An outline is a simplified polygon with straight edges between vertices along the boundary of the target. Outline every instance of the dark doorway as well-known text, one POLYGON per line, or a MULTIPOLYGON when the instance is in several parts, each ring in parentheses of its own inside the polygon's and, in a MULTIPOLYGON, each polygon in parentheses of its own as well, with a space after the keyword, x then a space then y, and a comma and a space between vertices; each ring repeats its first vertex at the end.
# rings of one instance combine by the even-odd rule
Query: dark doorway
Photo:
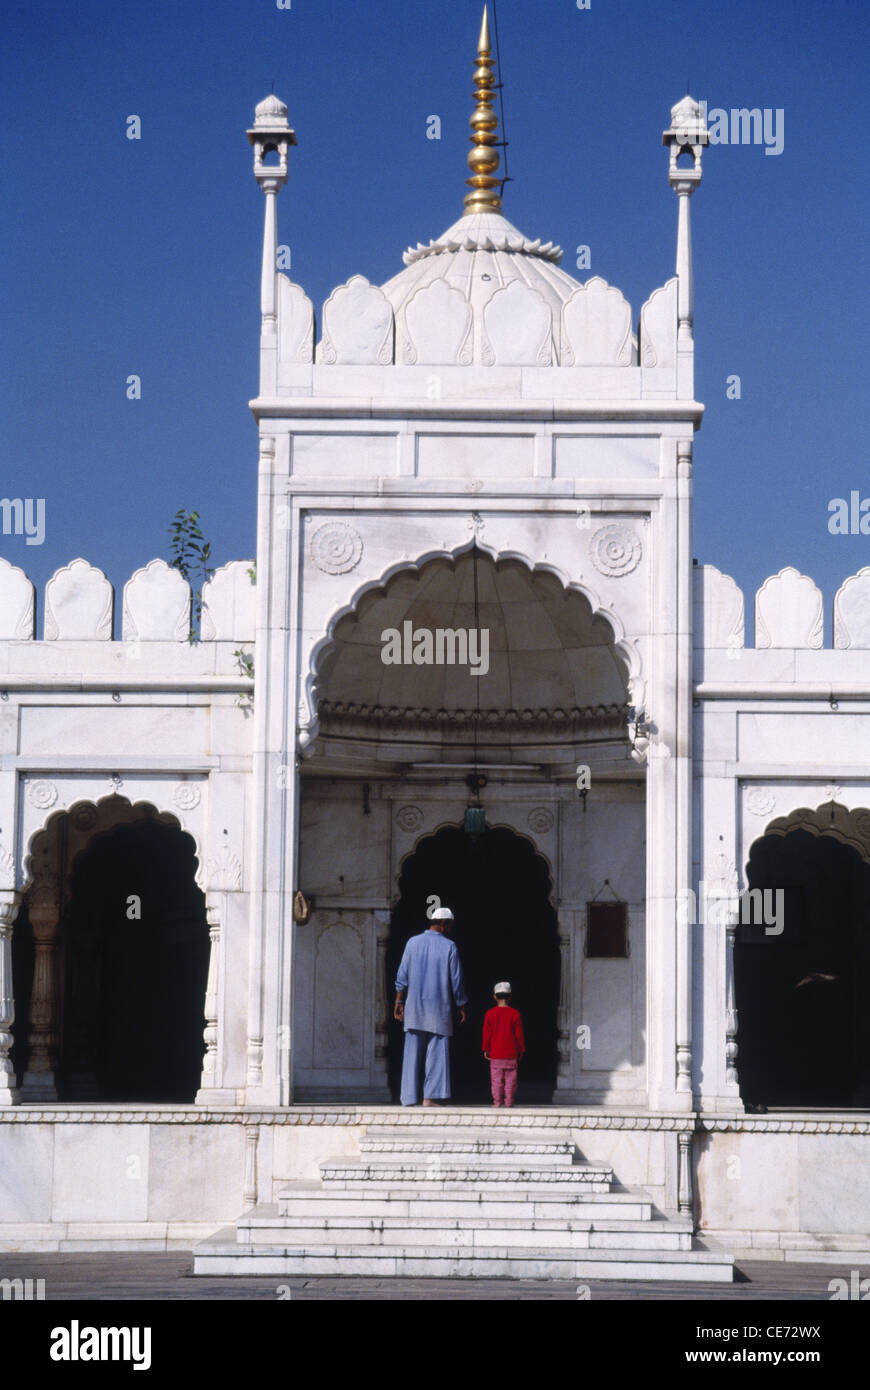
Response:
POLYGON ((59 1096, 66 1100, 192 1102, 199 1086, 203 1054, 204 1000, 210 946, 203 894, 195 883, 194 843, 185 833, 152 817, 119 827, 95 838, 73 866, 69 906, 61 925, 65 988, 58 1081, 59 1096), (137 917, 131 898, 139 899, 141 916, 137 917))
MULTIPOLYGON (((482 1018, 491 1004, 494 983, 505 978, 514 986, 513 1002, 522 1014, 528 1052, 520 1067, 517 1103, 549 1103, 556 1085, 557 1014, 560 965, 556 914, 549 900, 551 885, 546 864, 529 842, 506 828, 490 829, 474 840, 459 828, 448 827, 423 840, 404 867, 399 884, 400 900, 393 913, 387 954, 388 998, 393 999, 396 972, 407 938, 427 928, 426 903, 435 894, 456 916, 451 935, 459 950, 469 999, 467 1024, 455 1026, 452 1047, 453 1098, 458 1101, 489 1103, 489 1070, 481 1049, 482 1018)), ((388 1054, 389 1082, 394 1098, 398 1099, 403 1042, 402 1026, 391 1023, 388 1054)))
POLYGON ((865 1107, 870 1105, 870 1016, 866 1003, 870 981, 870 868, 857 851, 828 836, 797 830, 783 836, 768 835, 753 845, 747 870, 749 887, 783 891, 784 928, 781 934, 768 934, 763 924, 738 924, 735 942, 735 992, 738 1015, 738 1072, 741 1096, 747 1104, 782 1107, 865 1107))

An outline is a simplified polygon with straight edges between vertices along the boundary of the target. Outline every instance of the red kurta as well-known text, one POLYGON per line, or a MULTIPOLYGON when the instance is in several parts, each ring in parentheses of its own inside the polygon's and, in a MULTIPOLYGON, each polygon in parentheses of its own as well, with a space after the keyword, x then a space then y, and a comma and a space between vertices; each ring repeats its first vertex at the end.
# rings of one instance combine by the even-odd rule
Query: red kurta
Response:
POLYGON ((517 1010, 510 1006, 494 1006, 485 1015, 483 1027, 483 1050, 492 1060, 515 1060, 525 1052, 525 1046, 521 1016, 517 1010))

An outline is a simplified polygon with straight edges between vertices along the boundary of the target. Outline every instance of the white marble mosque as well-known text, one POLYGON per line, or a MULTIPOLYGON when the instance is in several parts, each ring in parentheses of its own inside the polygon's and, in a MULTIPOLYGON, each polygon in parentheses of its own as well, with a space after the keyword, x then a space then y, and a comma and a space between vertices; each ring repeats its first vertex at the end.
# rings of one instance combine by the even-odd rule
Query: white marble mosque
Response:
POLYGON ((730 577, 692 559, 692 469, 703 406, 695 400, 690 209, 708 137, 696 101, 681 99, 663 136, 678 213, 675 274, 637 310, 599 276, 580 283, 560 267, 559 248, 520 233, 502 214, 487 18, 478 47, 469 188, 462 217, 443 234, 404 253, 404 268, 381 288, 356 275, 329 296, 318 319, 304 289, 276 271, 277 201, 296 139, 278 96, 260 102, 249 135, 265 207, 261 310, 257 559, 226 564, 205 587, 201 640, 190 644, 190 588, 162 559, 132 574, 119 602, 100 568, 75 558, 48 581, 39 635, 30 580, 0 559, 0 1247, 8 1250, 196 1249, 196 1272, 477 1274, 731 1279, 734 1257, 870 1260, 870 594, 870 567, 844 581, 829 613, 812 578, 786 567, 755 595, 754 646, 745 645, 744 595, 730 577), (423 1111, 396 1104, 401 1038, 391 1016, 393 973, 405 938, 424 927, 431 895, 453 908, 470 991, 470 1023, 454 1040, 455 1104, 423 1111), (477 1039, 493 980, 510 977, 530 1041, 516 1109, 492 1111, 477 1039), (445 655, 416 644, 418 633, 488 633, 487 671, 445 655), (383 661, 385 631, 402 633, 407 660, 383 661))

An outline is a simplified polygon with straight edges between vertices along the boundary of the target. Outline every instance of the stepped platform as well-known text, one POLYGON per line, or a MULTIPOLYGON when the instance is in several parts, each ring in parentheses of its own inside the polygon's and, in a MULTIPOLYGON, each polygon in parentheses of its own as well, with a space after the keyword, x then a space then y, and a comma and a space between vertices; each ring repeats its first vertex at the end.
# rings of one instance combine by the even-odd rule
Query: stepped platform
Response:
POLYGON ((275 1202, 259 1204, 194 1248, 195 1275, 355 1276, 665 1280, 729 1283, 733 1278, 733 1256, 695 1239, 690 1218, 658 1210, 647 1192, 622 1188, 608 1166, 584 1163, 563 1128, 480 1128, 444 1124, 397 1127, 375 1122, 359 1137, 359 1156, 326 1159, 319 1164, 320 1180, 282 1183, 275 1202))

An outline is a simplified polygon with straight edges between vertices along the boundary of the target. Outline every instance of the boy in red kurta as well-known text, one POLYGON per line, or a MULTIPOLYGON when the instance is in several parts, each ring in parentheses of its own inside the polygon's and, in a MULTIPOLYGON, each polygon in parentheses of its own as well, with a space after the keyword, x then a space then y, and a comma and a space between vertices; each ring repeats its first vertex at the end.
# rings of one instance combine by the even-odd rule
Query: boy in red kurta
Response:
POLYGON ((483 1029, 483 1052, 490 1065, 491 1089, 494 1107, 512 1107, 517 1085, 518 1061, 525 1051, 521 1014, 510 1005, 511 987, 509 982, 503 981, 496 984, 494 991, 496 1005, 485 1014, 483 1029))

